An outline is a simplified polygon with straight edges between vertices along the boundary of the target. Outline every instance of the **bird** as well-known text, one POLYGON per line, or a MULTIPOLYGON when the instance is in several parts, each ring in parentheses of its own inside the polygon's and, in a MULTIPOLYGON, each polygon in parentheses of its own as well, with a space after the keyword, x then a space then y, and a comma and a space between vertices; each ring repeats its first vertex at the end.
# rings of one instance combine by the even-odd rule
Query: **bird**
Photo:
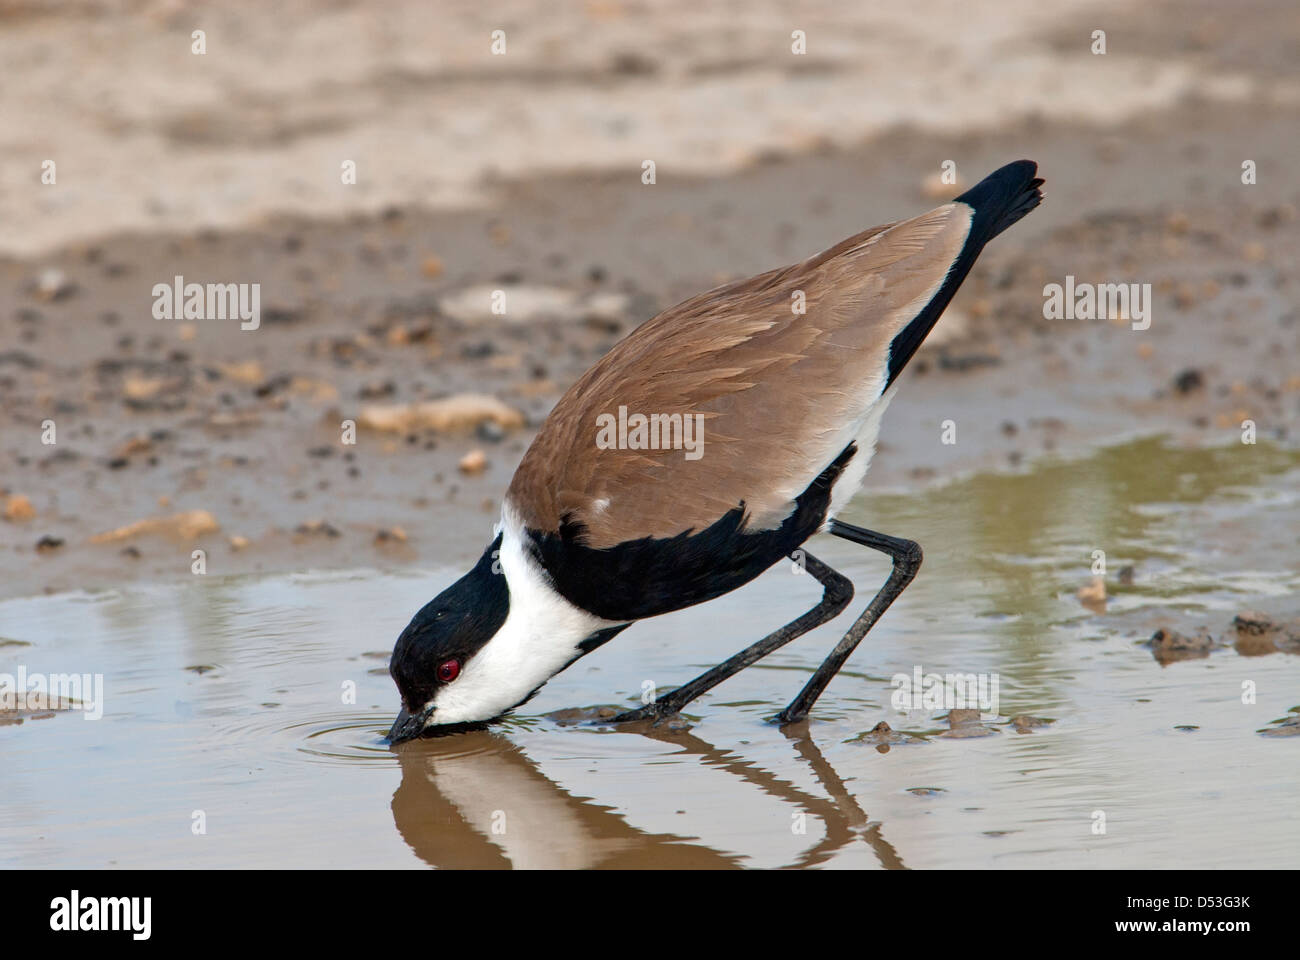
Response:
POLYGON ((985 245, 1039 205, 1043 194, 1034 161, 1008 163, 950 201, 916 217, 875 226, 799 263, 718 287, 660 313, 630 332, 577 380, 549 413, 510 481, 493 539, 471 570, 416 612, 395 643, 389 669, 402 701, 388 742, 483 728, 527 702, 548 680, 639 621, 715 599, 751 581, 777 562, 793 557, 823 588, 818 605, 691 681, 604 722, 662 721, 728 677, 841 613, 855 596, 852 581, 801 548, 810 537, 822 531, 890 556, 891 575, 795 698, 774 719, 784 725, 801 721, 865 635, 916 574, 923 557, 917 542, 842 522, 836 516, 861 485, 873 455, 883 413, 896 392, 900 374, 948 305, 985 245))

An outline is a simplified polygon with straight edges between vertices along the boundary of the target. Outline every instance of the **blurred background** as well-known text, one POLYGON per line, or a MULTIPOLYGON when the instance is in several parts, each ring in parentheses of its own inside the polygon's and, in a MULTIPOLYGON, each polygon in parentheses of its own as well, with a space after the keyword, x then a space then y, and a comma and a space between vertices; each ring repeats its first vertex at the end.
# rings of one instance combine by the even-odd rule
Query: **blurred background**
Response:
POLYGON ((631 327, 689 294, 811 254, 866 226, 925 210, 1009 160, 1029 155, 1047 179, 1045 207, 990 250, 929 344, 940 383, 904 391, 882 439, 911 450, 879 460, 872 479, 885 487, 1132 432, 1238 430, 1244 412, 1275 436, 1296 411, 1294 281, 1297 15, 1288 2, 1211 3, 1004 2, 987 9, 952 0, 912 4, 707 4, 594 0, 538 11, 529 3, 225 3, 214 9, 175 2, 0 3, 0 51, 9 76, 0 93, 0 249, 4 494, 21 496, 2 526, 10 594, 170 574, 173 561, 113 533, 143 520, 206 511, 168 526, 213 537, 225 571, 272 567, 329 566, 469 557, 478 550, 527 437, 570 381, 631 327), (1139 333, 1097 321, 1042 321, 1042 286, 1065 278, 1153 284, 1155 329, 1139 333), (255 332, 221 320, 155 320, 151 289, 180 275, 192 283, 259 283, 264 319, 255 332), (938 420, 972 409, 957 445, 938 445, 938 420), (342 420, 359 420, 363 441, 354 451, 338 445, 342 420), (470 393, 447 417, 410 405, 470 393), (1046 426, 1012 436, 1018 413, 1034 409, 1046 426), (48 417, 62 432, 57 446, 35 444, 48 417), (490 313, 494 289, 508 292, 507 315, 490 313), (1242 184, 1243 161, 1257 165, 1258 183, 1242 184))

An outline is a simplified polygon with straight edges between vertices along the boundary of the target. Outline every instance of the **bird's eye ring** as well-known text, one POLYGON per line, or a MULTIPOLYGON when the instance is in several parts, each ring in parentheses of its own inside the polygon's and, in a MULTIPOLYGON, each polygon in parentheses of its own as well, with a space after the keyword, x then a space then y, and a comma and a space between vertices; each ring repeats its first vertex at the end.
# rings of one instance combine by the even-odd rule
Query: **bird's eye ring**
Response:
POLYGON ((437 669, 437 676, 439 680, 444 683, 449 683, 455 680, 459 674, 460 670, 460 662, 455 659, 450 659, 440 664, 437 669))

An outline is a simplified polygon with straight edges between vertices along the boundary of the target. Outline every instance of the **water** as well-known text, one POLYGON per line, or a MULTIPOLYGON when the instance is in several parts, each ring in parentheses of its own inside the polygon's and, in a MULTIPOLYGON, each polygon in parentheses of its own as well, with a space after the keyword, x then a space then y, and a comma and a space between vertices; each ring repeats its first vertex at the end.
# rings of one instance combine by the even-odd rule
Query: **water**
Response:
MULTIPOLYGON (((730 680, 690 707, 692 730, 636 732, 561 722, 547 714, 569 707, 635 702, 646 679, 665 687, 687 680, 813 604, 817 585, 785 563, 733 596, 636 626, 547 685, 521 716, 489 731, 389 748, 383 740, 397 700, 386 670, 387 650, 411 613, 461 571, 199 578, 180 584, 0 602, 0 671, 104 673, 105 717, 92 723, 73 711, 0 727, 6 786, 0 806, 0 865, 8 867, 832 866, 839 867, 1297 866, 1300 856, 1296 803, 1300 740, 1261 735, 1300 704, 1300 656, 1243 656, 1231 647, 1163 667, 1141 643, 1159 624, 1231 635, 1231 616, 1251 606, 1294 616, 1300 577, 1300 454, 1264 445, 1188 452, 1147 439, 1071 461, 1044 461, 1019 474, 977 475, 916 495, 863 495, 844 519, 920 540, 927 552, 923 571, 828 688, 809 727, 785 731, 764 721, 792 697, 850 620, 849 613, 730 680), (889 678, 916 666, 933 673, 997 673, 1001 698, 993 736, 947 739, 943 709, 896 713, 889 678), (1106 551, 1111 600, 1101 614, 1076 599, 1097 549, 1106 551), (881 720, 922 739, 884 748, 863 737, 881 720), (1005 722, 1020 713, 1055 721, 1022 735, 1005 722), (1132 564, 1134 585, 1116 586, 1116 571, 1132 564), (1258 702, 1241 702, 1247 680, 1258 702)), ((839 540, 821 537, 807 547, 855 579, 858 611, 888 572, 886 559, 839 540)))

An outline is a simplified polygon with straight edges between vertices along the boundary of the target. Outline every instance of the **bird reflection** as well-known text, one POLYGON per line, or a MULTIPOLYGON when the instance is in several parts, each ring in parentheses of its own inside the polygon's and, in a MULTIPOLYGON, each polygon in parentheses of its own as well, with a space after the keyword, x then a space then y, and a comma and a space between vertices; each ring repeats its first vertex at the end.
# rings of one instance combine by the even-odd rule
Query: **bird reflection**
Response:
MULTIPOLYGON (((412 741, 395 748, 403 774, 391 807, 398 831, 418 857, 437 868, 514 869, 720 869, 744 867, 744 856, 716 850, 696 838, 644 831, 595 799, 574 796, 544 775, 534 761, 498 727, 449 737, 412 741)), ((710 743, 693 733, 629 723, 610 734, 640 736, 675 747, 679 756, 696 757, 701 765, 718 768, 824 824, 824 836, 789 863, 788 867, 813 867, 827 862, 850 844, 865 842, 884 869, 904 869, 902 858, 862 808, 807 733, 806 723, 783 729, 797 756, 808 765, 827 796, 814 795, 744 758, 710 743)))

